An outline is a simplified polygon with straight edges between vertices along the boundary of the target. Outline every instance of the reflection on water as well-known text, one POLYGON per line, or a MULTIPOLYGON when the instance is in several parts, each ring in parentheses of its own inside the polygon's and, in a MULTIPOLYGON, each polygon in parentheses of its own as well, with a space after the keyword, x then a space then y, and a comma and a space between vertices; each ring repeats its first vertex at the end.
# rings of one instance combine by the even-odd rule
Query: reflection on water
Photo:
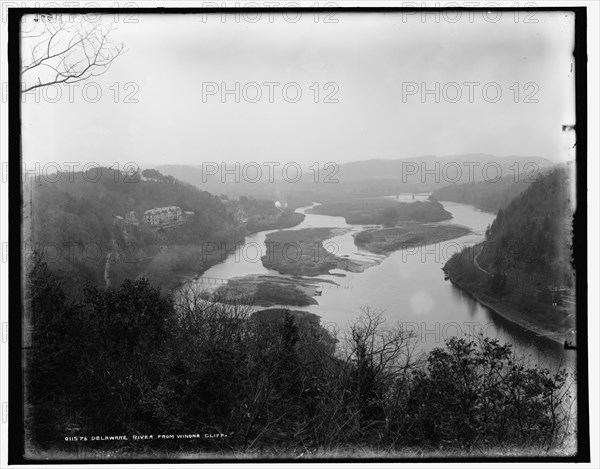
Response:
MULTIPOLYGON (((342 329, 359 315, 361 306, 382 310, 388 322, 400 322, 413 328, 417 333, 421 350, 426 351, 443 344, 446 339, 454 335, 467 335, 480 331, 489 337, 513 343, 517 350, 529 355, 535 363, 546 364, 562 359, 573 365, 575 361, 575 351, 565 351, 562 345, 527 331, 503 318, 480 304, 468 294, 446 281, 441 268, 453 254, 465 247, 482 241, 485 230, 494 218, 494 214, 478 210, 468 205, 444 202, 445 209, 452 213, 454 219, 443 222, 467 226, 473 232, 463 237, 431 245, 396 252, 361 273, 338 271, 343 277, 325 275, 320 278, 335 280, 342 288, 324 288, 317 305, 293 308, 309 311, 321 315, 323 323, 342 329)), ((267 250, 264 243, 268 231, 249 236, 226 260, 205 272, 204 277, 230 278, 252 274, 278 274, 263 266, 255 249, 267 250)), ((344 218, 306 213, 306 219, 293 230, 311 227, 345 228, 349 231, 328 241, 326 248, 337 255, 358 259, 382 258, 360 250, 355 246, 353 235, 366 227, 346 224, 344 218)), ((402 194, 398 202, 412 201, 412 195, 402 194)), ((425 200, 429 194, 415 194, 415 200, 425 200)), ((306 208, 297 210, 305 213, 306 208)))
POLYGON ((475 317, 479 303, 470 295, 466 292, 458 287, 454 287, 452 290, 453 298, 462 306, 467 309, 471 317, 475 317))

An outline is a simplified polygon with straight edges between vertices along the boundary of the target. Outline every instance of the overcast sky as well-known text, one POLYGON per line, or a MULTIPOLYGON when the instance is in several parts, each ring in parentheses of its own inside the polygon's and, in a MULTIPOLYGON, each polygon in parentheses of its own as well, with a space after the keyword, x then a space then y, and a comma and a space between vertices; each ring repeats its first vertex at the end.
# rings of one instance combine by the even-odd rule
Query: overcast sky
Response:
POLYGON ((570 14, 537 12, 533 18, 538 23, 524 23, 525 16, 504 12, 498 22, 486 21, 481 11, 452 23, 442 18, 373 13, 336 13, 333 23, 324 23, 325 17, 304 13, 296 23, 292 13, 286 18, 264 12, 261 18, 211 17, 196 15, 135 15, 136 23, 125 23, 121 15, 111 36, 129 50, 83 92, 83 84, 72 89, 72 104, 66 87, 56 103, 57 89, 41 92, 38 104, 34 93, 27 95, 23 111, 23 145, 25 161, 71 161, 107 164, 131 161, 145 167, 161 164, 200 164, 207 161, 334 161, 338 163, 375 158, 402 158, 431 154, 440 156, 467 153, 487 153, 495 155, 536 155, 559 161, 566 152, 560 126, 574 123, 573 18, 570 14), (233 91, 239 82, 239 104, 234 93, 221 97, 222 84, 233 91), (422 87, 435 90, 437 82, 440 91, 421 96, 422 87), (98 88, 103 92, 100 100, 93 103, 98 88), (503 94, 495 103, 498 88, 503 94), (302 95, 294 102, 299 87, 302 95))

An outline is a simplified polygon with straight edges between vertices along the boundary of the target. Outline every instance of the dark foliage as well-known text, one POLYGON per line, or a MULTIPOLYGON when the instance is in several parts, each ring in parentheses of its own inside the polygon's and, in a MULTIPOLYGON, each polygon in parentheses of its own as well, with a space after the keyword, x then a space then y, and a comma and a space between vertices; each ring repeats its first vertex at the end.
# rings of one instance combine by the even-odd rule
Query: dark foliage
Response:
POLYGON ((407 446, 435 447, 444 446, 468 450, 472 445, 541 444, 552 446, 566 430, 567 378, 565 371, 554 373, 527 365, 497 341, 454 339, 422 360, 414 354, 415 341, 410 333, 398 327, 386 327, 380 314, 366 310, 339 341, 321 326, 316 316, 276 309, 252 316, 249 307, 204 300, 192 291, 183 291, 175 301, 149 285, 145 279, 124 282, 119 288, 100 289, 89 285, 81 302, 68 304, 60 285, 39 259, 32 266, 30 286, 34 333, 28 363, 27 386, 30 411, 27 423, 29 445, 75 452, 73 443, 64 442, 64 436, 93 435, 226 434, 227 438, 109 443, 124 454, 137 449, 163 451, 252 451, 268 448, 290 453, 307 450, 357 444, 389 449, 407 446))

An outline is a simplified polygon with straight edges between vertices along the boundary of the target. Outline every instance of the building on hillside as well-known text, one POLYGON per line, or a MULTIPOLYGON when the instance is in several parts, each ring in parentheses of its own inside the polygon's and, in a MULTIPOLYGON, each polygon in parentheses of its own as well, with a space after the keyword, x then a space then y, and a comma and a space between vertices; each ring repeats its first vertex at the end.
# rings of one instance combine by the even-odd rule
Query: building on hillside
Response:
POLYGON ((186 221, 190 218, 195 215, 195 212, 191 211, 184 211, 183 214, 184 221, 186 221))
POLYGON ((125 219, 125 225, 129 225, 138 226, 140 223, 139 219, 136 212, 135 211, 131 211, 126 214, 125 219))
POLYGON ((118 215, 117 215, 113 217, 113 224, 120 227, 123 227, 124 223, 124 218, 118 215))
POLYGON ((144 212, 143 222, 146 224, 156 228, 167 228, 184 224, 184 219, 182 211, 180 207, 172 206, 164 207, 149 209, 144 212))

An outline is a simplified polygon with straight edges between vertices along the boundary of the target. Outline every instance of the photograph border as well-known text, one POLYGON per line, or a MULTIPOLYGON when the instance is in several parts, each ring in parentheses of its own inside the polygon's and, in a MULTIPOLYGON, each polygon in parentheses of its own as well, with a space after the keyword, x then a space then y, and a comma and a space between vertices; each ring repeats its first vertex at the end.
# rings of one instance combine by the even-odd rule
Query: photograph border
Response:
POLYGON ((322 463, 351 462, 358 463, 387 462, 417 462, 428 463, 445 462, 590 462, 588 347, 588 288, 587 189, 588 113, 587 90, 587 6, 561 6, 557 7, 531 7, 523 8, 499 7, 492 10, 505 11, 573 12, 575 17, 574 40, 576 128, 576 208, 573 225, 573 258, 576 271, 577 373, 577 452, 576 456, 521 457, 517 456, 497 457, 448 457, 394 458, 286 459, 258 458, 238 459, 227 457, 188 459, 135 458, 107 460, 91 459, 61 459, 53 460, 24 458, 24 399, 22 335, 22 320, 24 311, 22 255, 23 203, 21 139, 20 56, 20 25, 22 16, 37 13, 71 14, 86 13, 185 14, 255 13, 259 11, 274 13, 295 11, 305 13, 384 13, 454 11, 488 11, 492 9, 459 7, 443 8, 364 7, 316 8, 307 7, 291 8, 231 8, 168 7, 112 8, 8 8, 9 118, 9 258, 13 260, 9 264, 9 413, 8 417, 9 441, 8 464, 28 465, 42 463, 62 464, 147 463, 155 464, 228 463, 254 464, 259 463, 322 463))

